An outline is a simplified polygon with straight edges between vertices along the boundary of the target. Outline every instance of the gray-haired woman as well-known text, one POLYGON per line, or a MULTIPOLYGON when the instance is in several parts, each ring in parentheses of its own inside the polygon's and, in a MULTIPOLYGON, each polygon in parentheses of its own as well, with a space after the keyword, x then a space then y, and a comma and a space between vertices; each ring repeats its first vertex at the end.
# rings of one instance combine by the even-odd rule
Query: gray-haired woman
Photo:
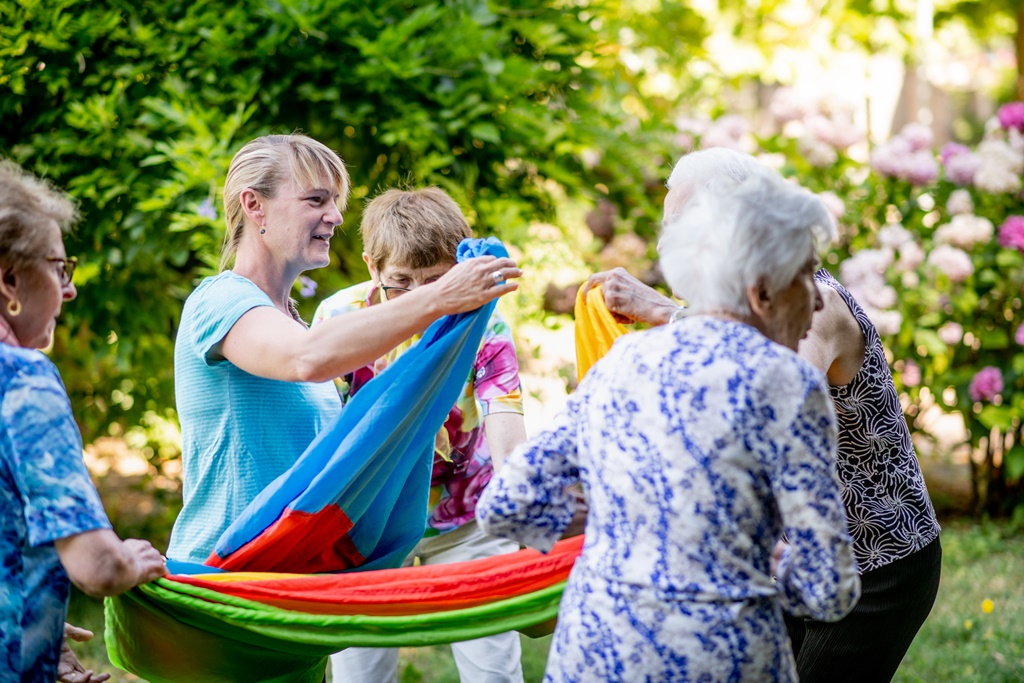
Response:
POLYGON ((620 338, 605 358, 593 367, 554 424, 515 451, 481 497, 476 514, 484 529, 546 551, 569 524, 575 503, 564 487, 579 477, 589 507, 584 548, 565 588, 545 680, 688 680, 797 681, 796 668, 783 619, 783 609, 831 621, 852 609, 860 589, 834 467, 836 419, 823 375, 794 352, 822 301, 813 281, 817 245, 832 234, 832 223, 820 201, 768 172, 751 178, 727 195, 706 193, 665 228, 660 263, 670 283, 693 304, 681 322, 620 338), (784 531, 793 545, 776 543, 784 531))
POLYGON ((90 638, 90 632, 63 625, 71 583, 95 597, 114 595, 165 574, 164 558, 146 541, 131 539, 123 541, 113 532, 82 458, 82 442, 63 383, 54 364, 37 349, 48 348, 62 304, 75 298, 77 291, 71 280, 76 260, 66 254, 62 233, 78 218, 74 205, 64 194, 6 160, 0 166, 0 438, 0 680, 47 681, 103 681, 108 677, 83 670, 69 650, 61 651, 64 632, 78 641, 90 638))

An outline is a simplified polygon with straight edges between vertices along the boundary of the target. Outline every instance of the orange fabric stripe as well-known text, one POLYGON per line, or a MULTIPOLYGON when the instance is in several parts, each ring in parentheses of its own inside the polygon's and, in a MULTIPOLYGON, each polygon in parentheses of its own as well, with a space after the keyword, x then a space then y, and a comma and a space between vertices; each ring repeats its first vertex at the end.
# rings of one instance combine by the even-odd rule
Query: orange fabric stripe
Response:
POLYGON ((207 565, 227 570, 242 569, 257 561, 261 567, 271 572, 276 568, 275 560, 301 572, 310 574, 330 568, 359 566, 365 559, 347 535, 354 525, 337 504, 332 504, 315 513, 286 509, 283 515, 261 534, 226 558, 222 558, 214 552, 206 561, 207 565), (303 563, 297 565, 296 558, 308 555, 308 547, 304 547, 308 538, 317 538, 322 550, 306 558, 303 563), (337 538, 333 544, 321 543, 324 538, 337 538))
POLYGON ((530 550, 460 563, 328 575, 302 575, 248 574, 247 578, 226 581, 218 575, 174 576, 174 580, 284 609, 321 614, 366 614, 395 616, 444 611, 486 604, 501 599, 527 594, 565 580, 582 548, 583 536, 560 541, 548 555, 530 550))

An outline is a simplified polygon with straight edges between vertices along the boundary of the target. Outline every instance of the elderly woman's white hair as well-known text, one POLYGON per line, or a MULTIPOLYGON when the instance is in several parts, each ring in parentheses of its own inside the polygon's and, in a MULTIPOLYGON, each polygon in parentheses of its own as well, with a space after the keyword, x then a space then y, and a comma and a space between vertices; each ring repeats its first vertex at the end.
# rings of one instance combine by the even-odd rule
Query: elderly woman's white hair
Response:
POLYGON ((706 189, 712 186, 737 185, 754 175, 761 173, 774 173, 750 155, 726 148, 710 148, 689 153, 677 161, 667 182, 669 191, 664 204, 666 221, 670 219, 685 209, 687 203, 706 189))
POLYGON ((830 214, 819 198, 800 187, 787 182, 761 165, 759 170, 738 184, 730 177, 712 183, 677 215, 667 221, 661 241, 660 264, 667 282, 694 312, 727 312, 745 316, 751 313, 747 297, 747 289, 762 282, 771 295, 785 289, 813 256, 835 238, 836 229, 830 214))
POLYGON ((767 168, 750 155, 726 148, 716 147, 692 152, 680 158, 674 167, 666 185, 670 189, 687 184, 707 186, 716 182, 723 177, 731 179, 737 184, 767 168))

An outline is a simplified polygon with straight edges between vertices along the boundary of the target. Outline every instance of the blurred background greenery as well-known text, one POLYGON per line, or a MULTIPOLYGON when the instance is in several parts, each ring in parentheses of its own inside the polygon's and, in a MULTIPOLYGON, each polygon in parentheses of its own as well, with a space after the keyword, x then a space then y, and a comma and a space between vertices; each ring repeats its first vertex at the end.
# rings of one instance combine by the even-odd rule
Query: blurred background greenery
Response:
MULTIPOLYGON (((528 272, 520 291, 500 304, 517 329, 530 424, 541 425, 575 385, 569 310, 574 288, 592 271, 621 265, 659 287, 654 250, 665 180, 674 160, 697 145, 727 144, 751 151, 812 189, 839 197, 844 236, 827 263, 836 270, 854 251, 878 247, 878 229, 895 217, 931 245, 931 230, 955 187, 944 175, 925 187, 869 169, 869 155, 908 122, 928 125, 937 145, 952 140, 977 145, 1000 103, 1024 98, 1024 10, 1016 0, 690 0, 376 0, 139 1, 113 0, 0 0, 0 152, 67 189, 80 201, 84 218, 67 243, 80 260, 77 301, 66 307, 51 353, 67 385, 87 447, 86 457, 118 532, 164 546, 180 502, 180 439, 174 407, 172 349, 183 300, 202 278, 214 272, 222 234, 221 184, 232 154, 253 136, 302 130, 337 150, 350 168, 354 189, 327 268, 305 274, 294 292, 307 318, 321 297, 365 277, 356 228, 364 202, 388 186, 435 184, 460 202, 478 235, 501 236, 528 272), (863 133, 823 149, 811 134, 822 117, 863 133), (804 110, 796 133, 782 110, 793 92, 804 110)), ((936 343, 933 329, 953 314, 928 319, 929 286, 899 285, 903 320, 886 338, 937 506, 947 515, 1018 514, 1008 522, 956 522, 948 529, 945 579, 937 608, 900 672, 901 680, 1021 680, 1024 655, 1013 636, 1024 608, 1005 586, 1019 583, 1020 476, 1024 469, 1019 412, 1024 400, 1024 358, 997 327, 1022 309, 1015 279, 1007 278, 997 300, 978 317, 1000 348, 936 343), (1006 363, 1006 397, 989 406, 967 398, 974 371, 982 364, 1006 363), (957 420, 944 439, 929 433, 934 406, 957 420), (912 355, 925 380, 914 387, 903 379, 912 355), (976 614, 986 596, 997 606, 992 613, 976 614)), ((956 290, 954 313, 966 317, 993 287, 980 274, 1020 270, 1019 255, 993 246, 977 257, 979 275, 956 290)), ((429 650, 407 653, 406 680, 448 680, 449 659, 429 650)), ((1019 191, 975 195, 978 211, 994 222, 1023 211, 1019 191)), ((96 628, 96 605, 76 595, 73 614, 96 628)), ((540 675, 546 644, 527 644, 528 670, 540 675)))

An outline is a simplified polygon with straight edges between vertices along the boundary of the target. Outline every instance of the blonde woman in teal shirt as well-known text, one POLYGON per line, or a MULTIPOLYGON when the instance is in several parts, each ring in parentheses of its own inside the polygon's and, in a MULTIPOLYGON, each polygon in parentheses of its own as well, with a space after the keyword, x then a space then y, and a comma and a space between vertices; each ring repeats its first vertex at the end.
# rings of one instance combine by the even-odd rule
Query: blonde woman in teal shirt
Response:
POLYGON ((342 160, 325 145, 301 134, 264 136, 248 143, 233 157, 224 186, 224 210, 227 226, 220 274, 204 281, 186 301, 175 347, 176 400, 183 436, 183 508, 173 530, 168 556, 178 561, 203 562, 209 557, 219 536, 266 485, 291 466, 342 405, 331 380, 379 358, 444 315, 468 311, 518 287, 513 281, 522 274, 511 259, 484 256, 459 264, 438 281, 389 303, 335 318, 311 329, 300 318, 289 295, 300 273, 330 264, 330 238, 341 221, 351 183, 342 160))

